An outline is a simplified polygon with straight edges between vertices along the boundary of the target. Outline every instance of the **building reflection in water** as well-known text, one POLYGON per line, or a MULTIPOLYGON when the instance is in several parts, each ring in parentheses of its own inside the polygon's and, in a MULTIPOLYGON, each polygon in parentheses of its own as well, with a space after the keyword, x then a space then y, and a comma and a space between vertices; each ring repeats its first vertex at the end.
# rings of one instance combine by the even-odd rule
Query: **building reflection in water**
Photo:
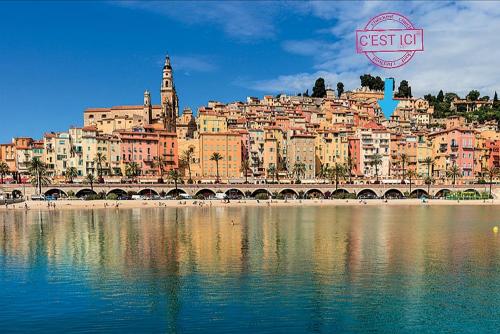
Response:
POLYGON ((489 207, 389 207, 355 206, 351 207, 241 208, 115 209, 36 211, 8 211, 0 215, 0 261, 2 267, 43 268, 55 280, 65 267, 67 275, 75 275, 75 270, 92 289, 108 296, 128 292, 148 299, 148 308, 164 311, 166 331, 173 332, 179 330, 180 318, 194 320, 188 311, 195 304, 201 308, 211 305, 220 305, 210 311, 213 318, 224 317, 224 304, 236 299, 257 308, 285 296, 293 296, 297 302, 297 312, 302 309, 309 313, 307 327, 311 330, 321 330, 325 323, 342 323, 346 321, 344 304, 356 302, 366 305, 363 313, 352 309, 351 321, 358 323, 371 322, 385 311, 377 301, 388 295, 401 294, 393 307, 402 307, 405 320, 412 321, 419 318, 418 308, 408 308, 407 304, 416 305, 429 301, 428 291, 439 288, 445 278, 460 286, 479 275, 498 275, 499 239, 488 233, 499 210, 489 207), (469 271, 472 263, 479 267, 479 272, 469 271))

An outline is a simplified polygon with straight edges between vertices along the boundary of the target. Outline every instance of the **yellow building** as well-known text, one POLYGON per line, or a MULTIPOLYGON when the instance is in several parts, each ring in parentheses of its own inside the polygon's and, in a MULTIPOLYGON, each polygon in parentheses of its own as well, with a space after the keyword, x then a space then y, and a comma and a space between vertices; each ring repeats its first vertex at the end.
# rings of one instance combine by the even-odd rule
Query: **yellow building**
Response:
POLYGON ((341 164, 347 163, 348 153, 348 139, 346 134, 341 132, 330 130, 319 130, 315 138, 316 174, 318 174, 322 166, 331 167, 336 163, 341 164))
POLYGON ((426 135, 419 134, 421 135, 417 135, 416 165, 416 172, 419 177, 423 177, 427 175, 427 165, 425 162, 426 158, 430 157, 433 158, 432 149, 432 143, 428 139, 426 135))
POLYGON ((221 133, 201 133, 199 137, 200 159, 200 166, 203 179, 204 178, 208 178, 215 179, 217 172, 217 162, 210 159, 214 153, 219 153, 222 158, 218 163, 219 176, 221 180, 241 177, 241 136, 239 133, 223 132, 221 133))
POLYGON ((274 131, 266 131, 264 134, 264 139, 263 160, 263 164, 267 178, 272 178, 276 176, 269 173, 270 168, 274 168, 277 173, 278 169, 278 150, 279 148, 278 143, 278 139, 274 135, 274 131))
POLYGON ((198 133, 220 133, 227 132, 227 120, 225 116, 220 116, 213 112, 207 112, 200 109, 197 119, 198 133))

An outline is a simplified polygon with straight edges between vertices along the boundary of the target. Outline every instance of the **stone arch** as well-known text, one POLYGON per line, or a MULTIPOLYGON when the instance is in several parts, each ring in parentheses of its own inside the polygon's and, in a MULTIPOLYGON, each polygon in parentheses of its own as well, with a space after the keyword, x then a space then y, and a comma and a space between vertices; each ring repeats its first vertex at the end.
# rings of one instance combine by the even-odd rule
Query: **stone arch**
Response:
POLYGON ((378 198, 378 196, 374 190, 370 189, 363 189, 359 191, 357 195, 357 198, 362 199, 374 199, 378 198))
POLYGON ((429 197, 429 195, 426 190, 418 188, 419 189, 414 189, 410 194, 410 198, 420 198, 424 196, 425 197, 429 197))
POLYGON ((306 191, 304 195, 305 198, 312 198, 310 199, 319 198, 324 198, 324 196, 323 192, 317 189, 313 188, 306 191))
POLYGON ((289 188, 284 188, 286 189, 282 189, 279 193, 280 194, 285 198, 296 198, 298 197, 298 193, 294 190, 289 188))
POLYGON ((116 189, 113 189, 109 191, 108 191, 107 195, 114 194, 118 196, 126 196, 127 194, 128 193, 124 190, 119 188, 114 188, 116 189))
POLYGON ((18 198, 22 198, 23 196, 23 192, 22 194, 21 190, 16 189, 14 190, 13 190, 11 194, 13 199, 18 198))
POLYGON ((66 197, 67 197, 67 193, 62 190, 58 188, 51 188, 44 192, 45 196, 51 196, 55 198, 66 197))
POLYGON ((225 193, 229 199, 240 199, 245 197, 244 193, 240 189, 234 188, 227 190, 225 193))
POLYGON ((143 188, 145 189, 141 189, 138 193, 139 195, 144 196, 150 197, 154 196, 158 196, 159 195, 158 192, 150 188, 143 188))
POLYGON ((341 188, 337 188, 339 189, 334 190, 336 189, 332 190, 332 191, 330 195, 330 198, 344 198, 348 196, 349 196, 350 192, 348 190, 341 188))
POLYGON ((187 194, 186 191, 180 188, 177 188, 177 191, 174 187, 173 189, 171 189, 166 192, 166 196, 176 197, 180 195, 181 194, 187 194))
POLYGON ((434 197, 439 198, 443 198, 447 196, 447 195, 451 193, 452 192, 448 189, 439 189, 441 190, 437 191, 434 197))
POLYGON ((392 198, 401 199, 405 197, 403 193, 400 190, 396 189, 389 189, 384 193, 384 197, 387 198, 391 199, 392 198))
POLYGON ((216 193, 213 190, 205 188, 196 192, 195 197, 203 196, 206 199, 210 198, 215 197, 216 193))
POLYGON ((88 188, 83 188, 76 192, 75 196, 78 198, 83 198, 87 196, 93 195, 97 195, 97 193, 95 191, 88 188))
POLYGON ((252 197, 256 197, 257 195, 262 193, 268 195, 268 196, 272 196, 272 195, 269 191, 265 189, 260 188, 255 190, 252 193, 252 197))

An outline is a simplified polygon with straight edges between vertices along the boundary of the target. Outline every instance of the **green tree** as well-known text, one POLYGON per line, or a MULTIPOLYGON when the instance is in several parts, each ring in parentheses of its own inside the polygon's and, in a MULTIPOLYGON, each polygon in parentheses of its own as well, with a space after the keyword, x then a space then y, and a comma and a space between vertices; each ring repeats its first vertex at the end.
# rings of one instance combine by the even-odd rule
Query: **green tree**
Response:
POLYGON ((411 194, 412 190, 412 180, 414 180, 417 176, 415 170, 411 169, 407 171, 407 176, 409 180, 409 194, 411 194))
POLYGON ((167 161, 160 155, 156 156, 158 157, 154 157, 154 160, 152 166, 154 168, 158 168, 158 172, 160 177, 159 182, 159 183, 163 183, 164 181, 163 177, 165 172, 165 168, 167 165, 167 161))
POLYGON ((439 102, 439 103, 444 101, 444 94, 442 90, 440 90, 438 94, 436 100, 437 98, 437 102, 439 102))
POLYGON ((192 184, 193 182, 191 170, 191 163, 193 159, 194 153, 194 147, 190 147, 182 152, 180 162, 181 160, 181 166, 188 169, 188 177, 189 175, 188 183, 192 184))
POLYGON ((173 169, 168 172, 168 179, 174 182, 175 192, 176 196, 180 195, 179 194, 178 187, 178 182, 180 182, 182 180, 180 176, 180 174, 177 169, 173 169))
POLYGON ((329 176, 329 167, 325 164, 321 164, 319 171, 317 176, 323 180, 329 176))
POLYGON ((412 97, 411 88, 407 80, 402 80, 399 85, 397 93, 396 92, 395 97, 404 98, 410 98, 412 97))
POLYGON ((379 174, 378 176, 379 169, 378 169, 379 167, 382 163, 382 157, 380 154, 376 153, 374 155, 373 154, 369 163, 371 166, 375 168, 376 183, 379 183, 379 174))
POLYGON ((70 167, 65 171, 64 175, 68 183, 73 183, 74 178, 78 177, 78 171, 76 167, 70 167))
POLYGON ((85 181, 85 183, 89 184, 92 191, 93 191, 93 186, 96 180, 93 174, 91 173, 89 173, 86 177, 84 181, 85 181))
POLYGON ((428 176, 427 176, 424 181, 427 186, 427 192, 430 199, 430 187, 433 182, 434 184, 434 179, 432 177, 428 176))
POLYGON ((50 180, 47 174, 47 168, 46 164, 41 161, 38 157, 34 157, 28 164, 28 171, 31 177, 31 183, 37 188, 38 194, 42 194, 42 186, 46 186, 46 185, 50 184, 50 180))
POLYGON ((493 99, 493 108, 497 109, 499 106, 499 101, 498 96, 496 91, 495 91, 493 99))
POLYGON ((400 155, 400 160, 402 167, 402 183, 404 183, 405 179, 405 169, 406 163, 408 159, 408 158, 407 154, 403 153, 401 154, 400 155))
POLYGON ((345 176, 346 175, 345 168, 342 164, 336 163, 335 163, 333 167, 329 168, 329 177, 332 183, 335 181, 335 191, 339 190, 338 189, 338 185, 339 181, 340 178, 345 176))
POLYGON ((480 95, 480 92, 476 90, 472 90, 467 94, 466 99, 470 101, 477 101, 480 95))
POLYGON ((0 177, 2 185, 4 183, 4 179, 5 177, 10 171, 9 167, 7 163, 3 161, 1 161, 0 164, 0 177))
POLYGON ((340 98, 344 91, 344 84, 342 82, 338 82, 337 85, 337 92, 338 98, 340 98))
POLYGON ((484 170, 486 175, 488 176, 489 182, 489 197, 492 198, 492 189, 493 179, 498 176, 499 172, 500 174, 500 169, 497 167, 491 166, 493 167, 489 167, 484 170))
POLYGON ((245 184, 249 183, 248 182, 248 173, 250 169, 250 164, 251 166, 249 159, 244 159, 243 161, 242 159, 240 170, 243 174, 245 178, 245 184))
POLYGON ((107 160, 105 155, 101 152, 98 152, 95 157, 94 160, 97 166, 98 177, 98 181, 99 183, 103 183, 104 182, 103 175, 103 165, 106 161, 107 160))
POLYGON ((322 98, 326 96, 326 91, 324 79, 320 77, 320 78, 317 79, 313 88, 313 92, 311 96, 313 97, 322 98))
POLYGON ((127 177, 135 179, 137 177, 141 174, 141 169, 138 163, 134 162, 129 162, 131 163, 126 164, 125 171, 125 173, 127 177))
POLYGON ((352 185, 352 171, 353 167, 355 164, 356 163, 355 158, 352 158, 350 153, 347 158, 346 167, 346 171, 348 175, 350 185, 351 183, 352 185))
POLYGON ((455 185, 456 183, 456 179, 459 175, 460 177, 460 168, 455 164, 453 164, 448 170, 446 173, 448 178, 449 177, 452 178, 452 184, 455 185))
POLYGON ((272 177, 272 182, 274 183, 276 177, 277 169, 275 165, 273 163, 272 166, 271 164, 267 170, 268 175, 271 175, 272 177))
POLYGON ((210 158, 210 160, 215 162, 216 164, 216 181, 214 182, 218 183, 220 182, 219 171, 219 161, 223 159, 222 155, 220 153, 216 152, 214 152, 210 158))
POLYGON ((431 166, 433 165, 434 161, 432 157, 426 157, 423 162, 427 165, 427 177, 430 178, 431 176, 431 166))
POLYGON ((305 176, 306 169, 306 165, 305 164, 300 162, 296 162, 293 167, 293 171, 291 172, 295 175, 296 179, 296 182, 299 183, 302 176, 305 176))

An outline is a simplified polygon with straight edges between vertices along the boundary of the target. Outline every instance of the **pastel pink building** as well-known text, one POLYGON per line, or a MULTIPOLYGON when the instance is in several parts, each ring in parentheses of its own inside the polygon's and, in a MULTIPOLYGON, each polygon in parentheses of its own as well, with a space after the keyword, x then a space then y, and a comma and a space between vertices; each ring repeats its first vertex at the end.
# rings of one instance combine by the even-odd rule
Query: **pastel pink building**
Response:
POLYGON ((170 170, 178 168, 178 151, 176 133, 169 132, 164 130, 159 130, 152 127, 144 127, 118 132, 121 140, 121 152, 124 168, 129 163, 134 162, 138 164, 141 171, 141 175, 150 175, 160 176, 160 169, 155 162, 159 159, 163 159, 165 165, 162 170, 164 174, 170 170))

